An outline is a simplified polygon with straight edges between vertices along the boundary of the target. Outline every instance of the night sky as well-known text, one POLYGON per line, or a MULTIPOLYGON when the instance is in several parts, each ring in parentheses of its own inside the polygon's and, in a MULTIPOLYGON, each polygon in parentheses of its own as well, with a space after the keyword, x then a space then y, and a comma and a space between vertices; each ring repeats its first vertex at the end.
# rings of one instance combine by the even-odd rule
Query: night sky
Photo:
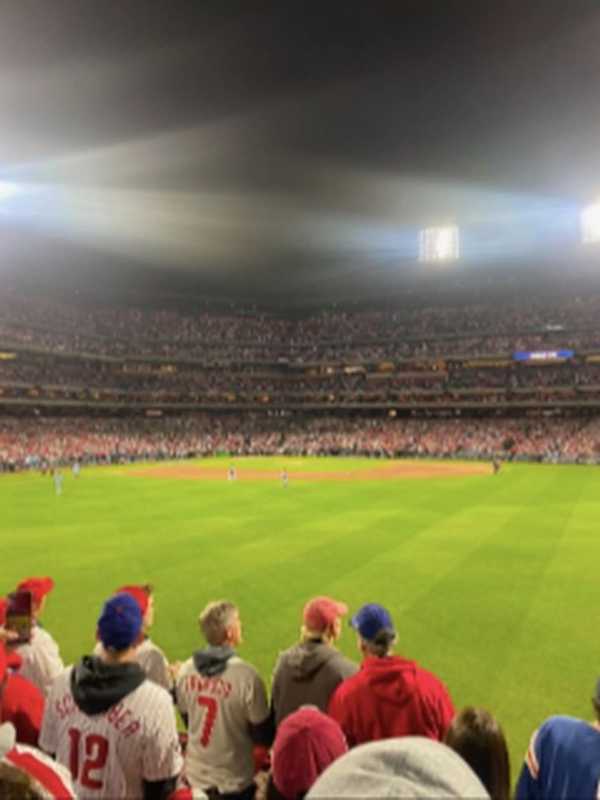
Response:
POLYGON ((5 275, 52 284, 132 286, 142 281, 157 292, 186 290, 245 299, 273 296, 281 303, 299 294, 330 299, 351 292, 383 290, 415 271, 416 235, 422 225, 455 222, 472 230, 471 269, 482 269, 493 262, 534 260, 545 229, 556 230, 556 246, 568 246, 576 209, 600 195, 600 8, 597 2, 540 0, 373 2, 132 2, 12 0, 3 5, 0 32, 0 178, 19 187, 19 193, 0 204, 0 257, 5 275), (535 237, 520 230, 521 219, 535 219, 535 237))

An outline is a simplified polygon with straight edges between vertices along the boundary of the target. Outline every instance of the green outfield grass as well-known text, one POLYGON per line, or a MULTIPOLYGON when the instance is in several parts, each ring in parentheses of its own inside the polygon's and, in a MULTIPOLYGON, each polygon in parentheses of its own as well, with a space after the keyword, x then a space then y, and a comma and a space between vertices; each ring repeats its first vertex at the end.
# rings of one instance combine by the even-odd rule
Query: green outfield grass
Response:
MULTIPOLYGON (((27 574, 51 574, 58 582, 44 618, 69 662, 91 648, 100 604, 120 583, 151 580, 156 586, 157 615, 153 636, 172 659, 185 659, 200 642, 195 618, 207 600, 226 597, 240 604, 245 640, 240 650, 268 679, 278 650, 297 639, 302 605, 311 595, 327 593, 344 600, 354 609, 364 602, 377 601, 391 608, 399 634, 398 650, 439 674, 448 685, 458 708, 468 703, 487 706, 501 721, 509 738, 514 777, 531 731, 546 715, 558 712, 590 717, 592 689, 600 671, 597 637, 600 549, 600 470, 592 467, 506 466, 499 476, 420 480, 294 482, 294 470, 354 469, 357 460, 237 459, 238 470, 286 466, 292 476, 288 491, 276 481, 239 482, 155 479, 128 476, 126 468, 85 469, 78 482, 66 473, 63 497, 55 497, 51 478, 34 475, 0 477, 1 585, 6 591, 27 574)), ((357 658, 354 635, 347 629, 339 646, 348 655, 357 658)), ((221 461, 224 476, 228 461, 221 461)))

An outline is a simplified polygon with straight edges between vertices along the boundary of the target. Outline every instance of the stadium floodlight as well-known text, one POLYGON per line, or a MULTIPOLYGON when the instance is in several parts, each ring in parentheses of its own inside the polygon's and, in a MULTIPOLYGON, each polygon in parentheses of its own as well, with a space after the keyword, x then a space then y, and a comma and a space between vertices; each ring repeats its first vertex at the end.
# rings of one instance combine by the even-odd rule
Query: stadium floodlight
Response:
POLYGON ((589 244, 600 243, 600 203, 585 207, 581 213, 581 234, 583 244, 589 244))
POLYGON ((12 182, 0 181, 0 202, 9 198, 18 193, 19 189, 18 185, 12 182))
POLYGON ((419 260, 423 262, 443 262, 457 260, 459 257, 459 229, 455 226, 448 226, 444 227, 435 227, 423 229, 420 233, 419 250, 419 260))

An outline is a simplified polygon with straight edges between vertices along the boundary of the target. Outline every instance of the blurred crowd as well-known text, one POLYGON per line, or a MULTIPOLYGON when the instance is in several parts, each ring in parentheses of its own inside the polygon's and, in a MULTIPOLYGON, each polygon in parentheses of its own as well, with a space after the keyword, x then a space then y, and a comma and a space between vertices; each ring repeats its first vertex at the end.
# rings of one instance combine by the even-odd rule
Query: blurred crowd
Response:
POLYGON ((539 417, 445 419, 329 416, 317 417, 270 416, 258 414, 222 415, 198 414, 161 418, 130 417, 122 418, 61 417, 0 418, 0 469, 13 470, 73 463, 121 463, 145 459, 187 458, 225 453, 235 455, 363 455, 375 457, 412 456, 456 457, 490 459, 497 458, 515 460, 524 459, 553 462, 594 462, 600 459, 600 417, 572 418, 539 417))
POLYGON ((459 355, 507 354, 516 350, 562 347, 584 350, 600 347, 600 334, 594 326, 600 309, 600 297, 572 298, 567 300, 494 305, 468 305, 456 307, 410 308, 395 311, 347 312, 330 311, 309 317, 289 319, 243 310, 229 312, 157 310, 145 308, 119 308, 59 302, 5 290, 0 301, 0 343, 64 353, 86 353, 111 356, 160 356, 172 358, 192 358, 207 364, 286 360, 295 363, 329 360, 373 362, 389 359, 459 355))

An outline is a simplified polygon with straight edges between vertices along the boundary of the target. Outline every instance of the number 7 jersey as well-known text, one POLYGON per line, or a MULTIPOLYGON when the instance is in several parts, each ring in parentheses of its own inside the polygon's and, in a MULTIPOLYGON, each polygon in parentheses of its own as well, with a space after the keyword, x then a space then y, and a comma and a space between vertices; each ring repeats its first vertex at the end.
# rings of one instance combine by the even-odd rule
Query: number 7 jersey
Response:
POLYGON ((182 666, 177 679, 176 689, 178 708, 188 719, 188 740, 184 771, 185 777, 192 787, 204 789, 215 787, 222 793, 238 792, 252 784, 254 771, 253 752, 253 742, 249 732, 249 725, 260 725, 268 717, 269 711, 264 683, 254 668, 235 654, 227 660, 224 670, 218 674, 210 675, 202 674, 197 670, 193 659, 189 659, 182 666))
POLYGON ((74 668, 69 668, 56 679, 47 701, 39 745, 47 752, 55 755, 57 761, 67 767, 70 771, 79 800, 126 797, 132 799, 143 798, 143 783, 169 779, 179 774, 182 764, 172 701, 167 691, 146 679, 112 705, 99 713, 87 714, 77 704, 72 689, 71 675, 74 668))

